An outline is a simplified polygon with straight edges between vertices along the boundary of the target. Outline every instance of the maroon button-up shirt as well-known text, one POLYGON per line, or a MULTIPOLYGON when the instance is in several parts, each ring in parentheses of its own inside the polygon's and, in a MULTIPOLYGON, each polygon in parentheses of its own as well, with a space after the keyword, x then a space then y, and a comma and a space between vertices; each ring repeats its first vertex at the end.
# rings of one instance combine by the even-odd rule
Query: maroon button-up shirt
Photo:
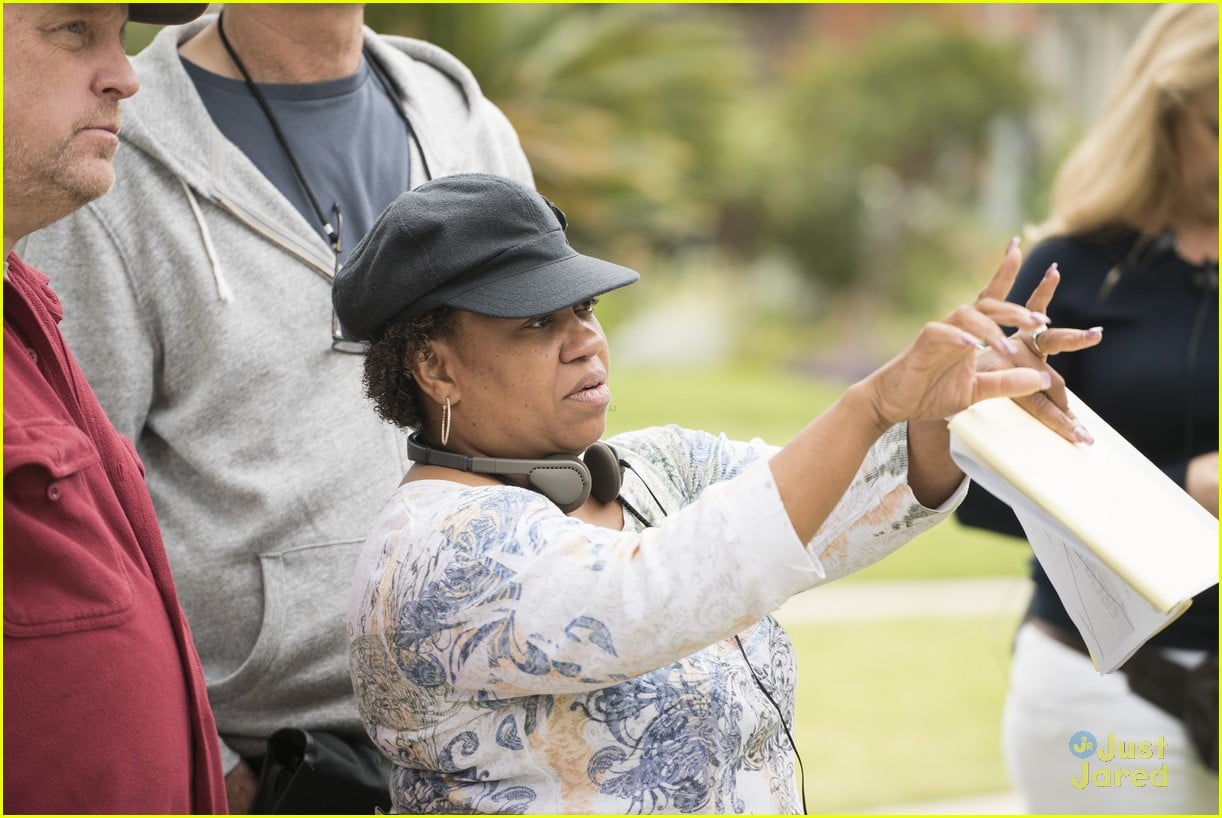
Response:
POLYGON ((4 289, 3 450, 4 462, 3 575, 4 597, 4 812, 180 813, 226 811, 226 800, 215 727, 207 699, 201 666, 175 593, 167 559, 140 462, 130 441, 113 430, 57 328, 63 313, 46 277, 11 253, 4 289))

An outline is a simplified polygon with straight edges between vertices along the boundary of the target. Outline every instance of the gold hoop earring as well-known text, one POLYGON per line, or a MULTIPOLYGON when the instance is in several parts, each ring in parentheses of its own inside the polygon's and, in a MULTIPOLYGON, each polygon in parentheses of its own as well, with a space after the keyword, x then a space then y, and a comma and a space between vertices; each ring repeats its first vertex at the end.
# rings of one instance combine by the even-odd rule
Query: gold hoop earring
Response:
POLYGON ((452 414, 450 398, 447 396, 443 407, 442 416, 441 444, 443 447, 447 445, 450 433, 452 414))

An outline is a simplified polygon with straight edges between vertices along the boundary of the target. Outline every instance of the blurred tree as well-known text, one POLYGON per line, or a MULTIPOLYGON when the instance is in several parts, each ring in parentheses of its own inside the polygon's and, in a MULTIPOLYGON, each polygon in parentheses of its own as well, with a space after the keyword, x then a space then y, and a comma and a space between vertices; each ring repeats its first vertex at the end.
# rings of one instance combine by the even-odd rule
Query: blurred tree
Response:
POLYGON ((955 256, 952 249, 977 197, 979 161, 985 151, 989 126, 997 117, 1021 115, 1034 94, 1017 44, 997 42, 924 17, 904 16, 881 24, 862 37, 848 40, 817 36, 782 65, 772 106, 786 112, 788 140, 774 146, 777 166, 765 193, 735 206, 759 211, 768 228, 756 240, 779 242, 793 253, 802 268, 823 282, 837 287, 851 282, 879 296, 889 292, 921 305, 915 287, 937 278, 937 265, 955 256))
POLYGON ((711 242, 740 262, 780 250, 808 276, 833 289, 855 283, 889 287, 936 266, 953 234, 938 238, 956 206, 966 206, 975 191, 974 166, 993 118, 1022 111, 1031 94, 1017 49, 917 15, 887 18, 847 41, 805 24, 819 14, 815 7, 645 5, 372 5, 366 15, 375 29, 423 38, 450 50, 471 67, 484 88, 514 122, 535 168, 539 188, 571 212, 575 244, 635 264, 689 242, 711 242), (906 255, 887 251, 905 243, 906 255))
POLYGON ((680 6, 374 4, 368 7, 367 20, 376 30, 426 39, 452 52, 472 69, 487 96, 501 107, 517 129, 533 167, 539 189, 569 212, 573 242, 588 253, 602 253, 627 263, 648 263, 648 257, 693 240, 708 239, 715 223, 727 158, 722 136, 729 109, 750 93, 752 56, 729 13, 713 8, 696 15, 680 6))

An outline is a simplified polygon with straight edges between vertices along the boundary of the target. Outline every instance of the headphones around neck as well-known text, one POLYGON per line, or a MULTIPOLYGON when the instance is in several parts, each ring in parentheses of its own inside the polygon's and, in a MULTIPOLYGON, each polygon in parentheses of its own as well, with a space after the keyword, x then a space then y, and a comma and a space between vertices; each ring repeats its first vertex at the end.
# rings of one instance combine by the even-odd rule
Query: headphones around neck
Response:
POLYGON ((527 477, 530 486, 553 502, 565 513, 578 509, 591 495, 600 502, 611 502, 619 496, 623 478, 623 466, 613 447, 599 440, 588 448, 583 459, 570 455, 560 454, 544 459, 511 459, 468 456, 431 447, 419 432, 414 432, 407 439, 407 453, 410 460, 426 465, 436 465, 468 472, 495 475, 522 475, 527 477))

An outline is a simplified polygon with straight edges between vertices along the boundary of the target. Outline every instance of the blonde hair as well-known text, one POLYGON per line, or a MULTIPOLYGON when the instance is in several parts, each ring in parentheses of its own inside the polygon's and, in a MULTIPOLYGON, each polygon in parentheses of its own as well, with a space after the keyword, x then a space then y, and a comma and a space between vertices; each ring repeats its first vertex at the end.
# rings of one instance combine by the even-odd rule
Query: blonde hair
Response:
POLYGON ((1218 10, 1214 4, 1177 4, 1160 7, 1149 19, 1126 56, 1116 82, 1105 102, 1104 113, 1058 169, 1051 192, 1049 219, 1027 231, 1032 241, 1056 234, 1080 234, 1121 223, 1147 233, 1162 229, 1176 197, 1176 165, 1171 129, 1175 114, 1197 93, 1218 85, 1218 10))

